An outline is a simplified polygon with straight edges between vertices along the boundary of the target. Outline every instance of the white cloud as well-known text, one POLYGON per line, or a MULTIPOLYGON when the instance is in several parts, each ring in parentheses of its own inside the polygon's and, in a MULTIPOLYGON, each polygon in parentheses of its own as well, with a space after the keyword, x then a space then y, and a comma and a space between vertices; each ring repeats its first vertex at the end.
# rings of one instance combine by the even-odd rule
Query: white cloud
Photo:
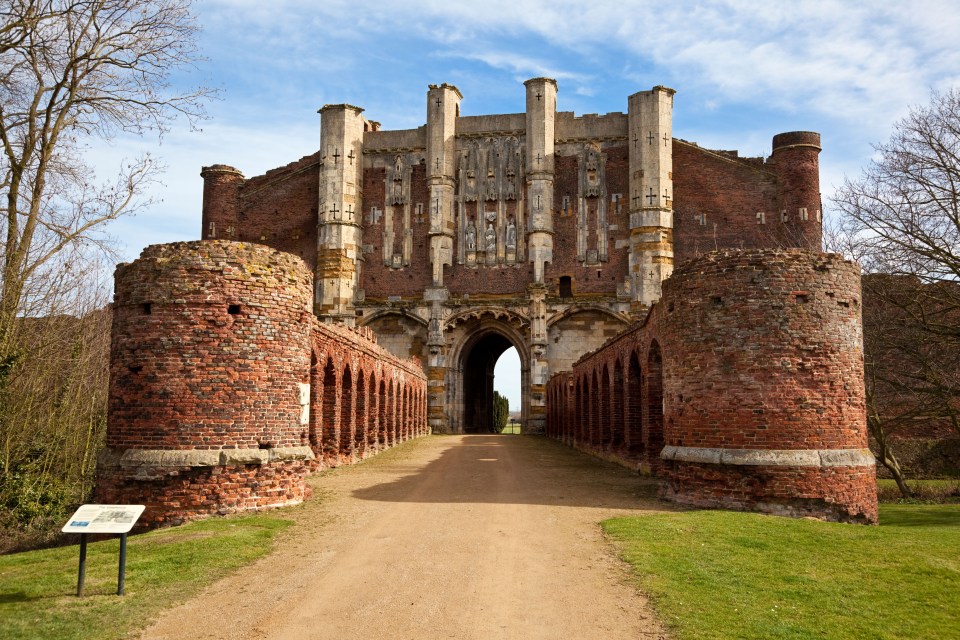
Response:
MULTIPOLYGON (((561 82, 562 109, 585 107, 589 111, 622 110, 629 90, 665 83, 679 89, 678 106, 688 119, 678 123, 677 135, 711 147, 739 149, 745 155, 769 153, 770 136, 781 130, 812 128, 825 132, 824 189, 866 158, 866 142, 886 139, 892 124, 910 105, 926 103, 930 88, 944 89, 960 82, 960 12, 947 0, 848 2, 836 0, 797 2, 758 2, 743 0, 668 3, 650 0, 488 0, 482 3, 429 0, 363 4, 339 0, 308 4, 291 0, 208 0, 196 6, 205 29, 202 45, 210 61, 202 68, 227 88, 200 136, 174 132, 155 153, 169 165, 163 205, 123 227, 122 234, 132 248, 171 237, 199 236, 201 165, 220 162, 235 165, 249 177, 314 151, 320 137, 316 109, 326 102, 350 102, 365 107, 370 118, 382 121, 385 128, 408 128, 422 125, 427 82, 455 82, 464 92, 467 112, 508 112, 523 104, 523 86, 507 86, 533 76, 553 76, 561 82)), ((150 147, 150 142, 135 141, 133 147, 150 147)))

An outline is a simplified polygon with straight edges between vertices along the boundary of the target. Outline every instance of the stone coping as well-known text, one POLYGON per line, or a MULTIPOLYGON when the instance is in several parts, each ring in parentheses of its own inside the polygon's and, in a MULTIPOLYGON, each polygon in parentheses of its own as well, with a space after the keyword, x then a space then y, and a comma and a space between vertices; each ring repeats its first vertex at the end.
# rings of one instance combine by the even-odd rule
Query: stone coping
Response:
POLYGON ((99 455, 98 464, 107 467, 208 467, 234 465, 263 464, 296 460, 311 460, 316 458, 309 446, 263 449, 242 448, 238 449, 208 450, 187 449, 179 450, 143 449, 106 449, 99 455))
POLYGON ((783 466, 818 467, 871 466, 875 465, 875 458, 869 449, 806 449, 788 450, 734 449, 672 446, 665 446, 659 456, 664 460, 682 462, 747 466, 783 466))

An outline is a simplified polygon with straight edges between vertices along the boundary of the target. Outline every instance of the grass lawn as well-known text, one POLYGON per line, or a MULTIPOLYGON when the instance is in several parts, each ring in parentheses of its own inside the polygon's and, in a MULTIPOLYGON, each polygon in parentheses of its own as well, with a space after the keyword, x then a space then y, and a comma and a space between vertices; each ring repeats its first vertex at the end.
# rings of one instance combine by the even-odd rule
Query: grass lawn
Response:
POLYGON ((883 504, 880 509, 880 526, 848 525, 724 511, 693 511, 614 519, 602 523, 605 531, 620 547, 623 557, 633 565, 641 588, 651 595, 659 615, 673 630, 678 640, 752 638, 906 639, 943 640, 960 638, 960 505, 883 504))
POLYGON ((265 554, 272 548, 274 536, 293 522, 276 515, 251 515, 226 518, 215 518, 128 538, 125 596, 116 596, 119 538, 88 544, 86 581, 83 599, 75 596, 80 547, 74 546, 27 552, 0 557, 0 636, 5 640, 41 638, 47 640, 123 638, 133 629, 144 625, 161 610, 188 598, 213 581, 265 554))

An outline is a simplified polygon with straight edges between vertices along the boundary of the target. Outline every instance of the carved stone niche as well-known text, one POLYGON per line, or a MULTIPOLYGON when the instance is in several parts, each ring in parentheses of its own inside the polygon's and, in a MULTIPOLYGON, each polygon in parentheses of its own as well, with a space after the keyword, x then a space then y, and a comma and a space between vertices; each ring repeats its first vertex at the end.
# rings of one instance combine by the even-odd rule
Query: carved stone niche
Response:
POLYGON ((518 186, 522 181, 523 155, 522 147, 518 138, 514 137, 509 137, 504 142, 504 152, 503 154, 506 159, 506 163, 504 187, 504 200, 513 201, 517 199, 519 191, 518 186))
POLYGON ((387 200, 390 205, 402 205, 407 203, 409 199, 409 177, 405 165, 405 159, 401 154, 395 155, 393 167, 389 170, 389 174, 387 182, 387 200))
POLYGON ((606 156, 600 150, 599 145, 591 143, 584 147, 579 156, 580 180, 581 194, 585 197, 599 197, 603 195, 605 180, 605 170, 606 156))
POLYGON ((518 230, 513 216, 511 216, 508 221, 505 232, 505 255, 507 262, 516 262, 517 244, 518 230))
POLYGON ((478 153, 478 146, 476 142, 471 141, 466 148, 461 150, 459 157, 460 161, 459 169, 458 173, 459 177, 459 189, 464 202, 476 202, 478 199, 478 182, 477 175, 478 153))

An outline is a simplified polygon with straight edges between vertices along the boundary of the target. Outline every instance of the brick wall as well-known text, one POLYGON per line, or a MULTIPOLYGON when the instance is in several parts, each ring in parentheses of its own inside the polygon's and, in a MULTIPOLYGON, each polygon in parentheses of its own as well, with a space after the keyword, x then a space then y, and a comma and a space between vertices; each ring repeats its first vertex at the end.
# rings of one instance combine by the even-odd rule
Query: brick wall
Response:
POLYGON ((547 389, 556 404, 549 415, 548 434, 582 448, 618 458, 664 477, 665 496, 682 503, 867 522, 876 522, 874 466, 867 452, 858 267, 837 256, 794 250, 711 253, 680 266, 664 284, 664 297, 645 320, 577 362, 571 374, 552 378, 547 389))
POLYGON ((321 324, 310 312, 314 279, 300 258, 259 245, 224 240, 149 246, 135 263, 117 267, 106 449, 98 468, 97 495, 101 501, 144 503, 148 507, 141 522, 147 525, 173 523, 201 515, 297 503, 306 496, 305 474, 321 465, 356 461, 403 440, 426 433, 426 380, 418 361, 397 359, 376 345, 371 331, 321 324), (388 438, 380 429, 386 421, 393 428, 388 438), (322 379, 329 364, 332 378, 322 379))

